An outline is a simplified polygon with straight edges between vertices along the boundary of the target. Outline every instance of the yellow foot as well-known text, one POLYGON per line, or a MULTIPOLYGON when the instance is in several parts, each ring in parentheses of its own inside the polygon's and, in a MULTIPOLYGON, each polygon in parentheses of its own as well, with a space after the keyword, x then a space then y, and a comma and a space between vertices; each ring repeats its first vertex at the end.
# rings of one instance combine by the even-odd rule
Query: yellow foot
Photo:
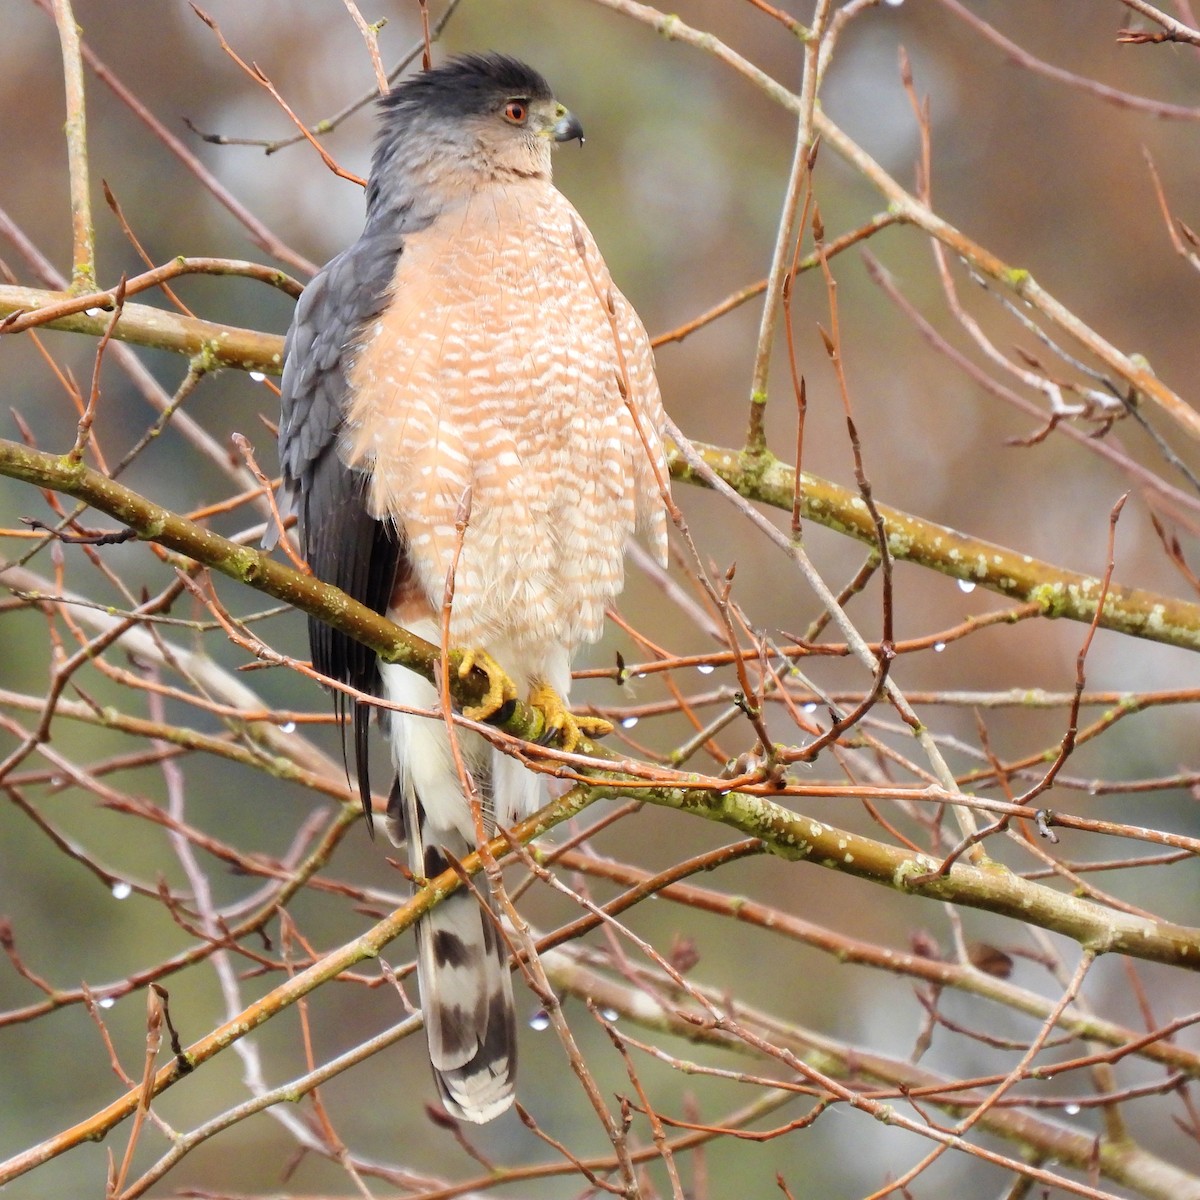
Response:
POLYGON ((573 752, 584 736, 593 739, 605 736, 614 729, 611 723, 599 717, 576 715, 567 710, 561 698, 553 688, 546 684, 539 684, 530 692, 529 703, 541 710, 545 720, 545 727, 540 742, 547 743, 558 737, 563 751, 573 752))
POLYGON ((458 671, 460 679, 466 679, 476 667, 485 674, 488 680, 488 690, 478 704, 462 708, 463 715, 474 721, 487 721, 508 703, 517 699, 517 689, 504 671, 489 654, 482 650, 468 649, 463 652, 458 671))

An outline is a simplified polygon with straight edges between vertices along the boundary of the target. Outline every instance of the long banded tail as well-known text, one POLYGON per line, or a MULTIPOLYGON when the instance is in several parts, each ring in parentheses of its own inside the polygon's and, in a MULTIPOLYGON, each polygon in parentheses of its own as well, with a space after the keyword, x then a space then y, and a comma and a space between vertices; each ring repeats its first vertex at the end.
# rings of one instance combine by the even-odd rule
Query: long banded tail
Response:
MULTIPOLYGON (((513 1101, 516 1061, 516 1035, 508 949, 500 930, 494 901, 481 902, 474 891, 460 890, 446 897, 419 920, 416 926, 418 981, 431 1063, 443 1104, 452 1115, 478 1124, 490 1121, 508 1109, 513 1101)), ((444 726, 437 721, 391 713, 389 722, 397 779, 390 801, 387 828, 393 841, 407 841, 409 867, 416 877, 433 878, 449 868, 448 854, 460 860, 476 849, 473 820, 457 774, 444 726)), ((386 698, 413 707, 434 707, 438 696, 430 684, 407 670, 380 665, 386 698)), ((460 744, 477 785, 490 795, 492 750, 477 735, 464 734, 460 744)), ((481 877, 479 891, 487 888, 481 877)))

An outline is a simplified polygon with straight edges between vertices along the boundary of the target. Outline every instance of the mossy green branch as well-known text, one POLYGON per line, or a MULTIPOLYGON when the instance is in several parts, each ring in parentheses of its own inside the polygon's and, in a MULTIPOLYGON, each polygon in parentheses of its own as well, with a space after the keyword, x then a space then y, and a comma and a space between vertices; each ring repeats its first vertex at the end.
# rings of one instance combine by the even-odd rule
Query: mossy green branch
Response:
MULTIPOLYGON (((760 796, 669 785, 629 788, 631 768, 587 743, 580 750, 610 761, 597 761, 592 780, 569 793, 581 807, 604 796, 626 794, 726 824, 762 841, 768 850, 785 859, 807 861, 904 892, 992 911, 1064 934, 1095 952, 1115 952, 1200 970, 1200 930, 1144 919, 1025 880, 996 865, 970 866, 959 863, 943 874, 936 874, 937 861, 808 818, 760 796)), ((80 463, 0 439, 0 474, 68 494, 109 515, 138 534, 328 622, 376 651, 387 661, 400 663, 436 682, 440 660, 438 648, 404 631, 335 588, 252 549, 230 541, 158 505, 80 463)), ((461 679, 451 670, 452 692, 457 705, 477 703, 486 692, 487 678, 478 670, 461 679)), ((536 737, 542 729, 542 714, 519 703, 504 730, 522 738, 536 737)), ((955 797, 941 792, 934 800, 952 802, 955 797)), ((451 667, 460 661, 457 650, 451 654, 451 667)))
MULTIPOLYGON (((276 335, 206 321, 147 305, 126 303, 112 334, 116 340, 184 355, 190 359, 200 358, 208 369, 228 367, 279 374, 283 363, 283 339, 276 335)), ((0 318, 34 312, 75 300, 69 293, 0 285, 0 318)), ((111 313, 79 311, 49 320, 38 327, 102 337, 111 319, 111 313)))
MULTIPOLYGON (((281 563, 256 548, 239 545, 157 504, 68 456, 54 455, 0 438, 0 474, 43 488, 67 494, 116 519, 144 540, 154 542, 317 617, 375 650, 385 661, 401 664, 435 682, 439 680, 440 649, 414 636, 332 586, 281 563)), ((462 657, 458 651, 451 652, 451 694, 459 707, 479 703, 488 691, 488 677, 477 667, 461 680, 456 669, 462 657)), ((519 737, 537 736, 543 727, 542 714, 520 703, 503 728, 519 737)))
MULTIPOLYGON (((1090 623, 1095 614, 1101 581, 879 503, 893 558, 931 568, 1023 602, 1036 601, 1046 615, 1090 623)), ((283 368, 283 339, 277 335, 220 325, 142 305, 126 304, 112 336, 119 340, 184 354, 192 358, 200 355, 209 368, 230 367, 277 375, 283 368)), ((1200 605, 1113 583, 1098 625, 1125 634, 1200 651, 1200 605)), ((745 498, 791 511, 795 469, 764 451, 752 455, 698 443, 696 447, 710 467, 745 498)), ((865 505, 857 492, 806 473, 802 481, 802 508, 805 519, 873 545, 876 537, 865 505)), ((49 307, 70 298, 66 293, 0 286, 0 315, 49 307)), ((109 316, 76 313, 47 322, 45 327, 102 336, 109 316)), ((682 482, 702 484, 677 452, 670 455, 671 476, 682 482)))
MULTIPOLYGON (((1094 617, 1101 581, 880 504, 893 558, 931 568, 1023 602, 1037 601, 1046 615, 1090 623, 1094 617)), ((113 336, 120 340, 197 357, 212 365, 277 374, 282 370, 283 340, 276 335, 215 324, 144 305, 126 304, 113 336)), ((1193 650, 1200 650, 1200 605, 1113 583, 1098 624, 1103 628, 1193 650)), ((695 445, 710 467, 743 497, 791 511, 795 470, 765 452, 752 456, 709 445, 695 445)), ((802 509, 806 519, 874 546, 875 535, 867 509, 857 492, 805 473, 802 480, 802 509)), ((0 286, 0 315, 61 303, 66 294, 0 286)), ((45 327, 102 336, 109 316, 77 313, 48 322, 45 327)), ((681 482, 700 483, 677 452, 670 455, 671 476, 681 482)))
MULTIPOLYGON (((1200 929, 1113 910, 1098 903, 1026 880, 996 862, 971 865, 960 860, 942 875, 936 873, 941 862, 935 857, 888 844, 816 820, 759 795, 665 786, 623 792, 621 777, 597 772, 593 791, 614 797, 632 794, 645 801, 712 820, 761 840, 768 851, 788 861, 805 861, 905 893, 988 911, 1062 934, 1095 953, 1120 953, 1200 972, 1200 929)), ((931 790, 928 799, 952 801, 953 796, 931 790)))
MULTIPOLYGON (((878 503, 892 558, 927 567, 1023 602, 1037 602, 1045 616, 1089 623, 1094 619, 1102 583, 1099 578, 1078 573, 878 503)), ((1200 650, 1200 604, 1114 583, 1110 584, 1099 624, 1103 628, 1192 650, 1200 650)), ((744 455, 719 447, 692 443, 710 468, 745 498, 792 511, 796 472, 786 462, 760 456, 748 463, 744 455)), ((802 513, 806 519, 874 546, 877 537, 870 513, 857 492, 803 472, 801 480, 802 513)), ((669 464, 674 478, 703 485, 677 451, 670 449, 669 464)))

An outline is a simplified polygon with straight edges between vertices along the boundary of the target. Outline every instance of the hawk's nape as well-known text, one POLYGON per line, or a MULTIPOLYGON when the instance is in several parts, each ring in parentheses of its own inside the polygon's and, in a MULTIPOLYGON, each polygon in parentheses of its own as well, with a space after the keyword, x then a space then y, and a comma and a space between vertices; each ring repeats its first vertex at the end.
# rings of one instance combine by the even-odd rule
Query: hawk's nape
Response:
MULTIPOLYGON (((403 82, 381 102, 381 130, 370 177, 364 235, 313 279, 296 309, 283 377, 280 449, 285 503, 300 516, 302 548, 314 572, 423 638, 441 644, 443 595, 456 560, 449 645, 476 650, 541 705, 569 698, 573 652, 601 635, 606 605, 622 590, 625 546, 639 528, 665 563, 663 415, 648 337, 635 312, 616 288, 586 226, 551 181, 551 148, 583 132, 537 72, 507 56, 465 56, 403 82), (454 525, 469 487, 469 519, 462 534, 454 525)), ((450 1113, 480 1123, 512 1104, 516 1034, 507 947, 497 907, 462 889, 435 906, 418 924, 418 975, 431 1059, 442 1097, 450 1113)), ((476 828, 432 684, 404 668, 383 664, 349 639, 316 622, 310 627, 314 664, 326 675, 407 710, 384 715, 396 771, 387 824, 390 834, 407 838, 409 867, 417 879, 433 877, 476 848, 476 828)), ((532 814, 544 799, 540 778, 475 734, 464 730, 456 736, 489 833, 532 814)), ((355 738, 360 784, 369 806, 363 739, 355 738)), ((559 706, 569 740, 580 722, 559 706)))

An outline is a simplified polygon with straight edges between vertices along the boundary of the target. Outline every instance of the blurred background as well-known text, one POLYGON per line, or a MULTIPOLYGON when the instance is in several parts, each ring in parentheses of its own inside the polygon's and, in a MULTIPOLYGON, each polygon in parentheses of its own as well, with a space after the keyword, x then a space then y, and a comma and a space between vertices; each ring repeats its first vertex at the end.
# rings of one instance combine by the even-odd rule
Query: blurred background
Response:
MULTIPOLYGON (((1194 110, 1187 121, 1116 105, 1020 67, 939 1, 870 7, 844 29, 821 94, 824 111, 905 186, 913 187, 919 130, 900 78, 901 47, 930 109, 936 211, 1013 266, 1026 269, 1087 324, 1194 402, 1200 342, 1200 278, 1171 248, 1143 154, 1152 156, 1176 216, 1200 227, 1200 58, 1194 47, 1118 45, 1129 10, 1093 0, 971 0, 967 7, 1033 55, 1119 90, 1194 110)), ((536 65, 585 126, 587 144, 558 152, 555 179, 591 227, 616 279, 654 335, 669 331, 767 274, 796 133, 794 118, 717 60, 590 0, 462 0, 434 53, 502 49, 536 65)), ((875 284, 855 249, 835 261, 842 350, 867 467, 877 500, 1089 575, 1104 571, 1109 509, 1132 484, 1126 473, 1062 435, 1016 447, 1040 422, 997 399, 937 352, 875 284)), ((233 140, 286 138, 293 129, 270 97, 238 70, 187 4, 173 0, 75 0, 75 13, 90 49, 219 181, 300 257, 318 266, 357 237, 364 207, 359 187, 332 176, 309 146, 211 145, 187 127, 233 140)), ((115 980, 178 949, 180 933, 157 903, 117 898, 10 807, 0 807, 0 904, 30 965, 57 987, 115 980)), ((89 72, 87 98, 100 283, 142 267, 99 192, 105 180, 152 261, 205 255, 273 262, 115 95, 89 72)), ((52 266, 69 275, 71 250, 60 51, 52 19, 31 0, 0 0, 0 207, 52 266)), ((911 1048, 920 1013, 906 992, 801 948, 745 978, 746 955, 769 948, 717 921, 646 905, 629 923, 664 946, 682 928, 699 943, 706 982, 744 986, 746 1001, 900 1056, 911 1048)), ((306 122, 330 116, 374 86, 363 42, 340 0, 206 0, 205 8, 243 59, 257 63, 306 122)), ((121 1092, 88 1015, 77 1005, 34 1023, 0 1024, 0 1158, 79 1120, 121 1092)), ((775 1195, 773 1172, 808 1181, 796 1195, 854 1195, 910 1164, 922 1146, 840 1111, 764 1151, 732 1146, 714 1166, 713 1195, 775 1195)), ((466 1160, 443 1135, 431 1136, 414 1098, 433 1098, 420 1043, 413 1039, 334 1082, 325 1097, 363 1153, 429 1171, 461 1171, 466 1160)), ((662 389, 672 417, 697 441, 741 445, 761 305, 755 300, 658 354, 662 389)), ((896 664, 903 689, 1071 689, 1083 626, 1040 620, 988 631, 896 664)), ((904 947, 915 929, 948 940, 946 918, 934 906, 806 867, 757 860, 724 871, 720 886, 751 891, 848 934, 904 947)), ((721 572, 737 562, 735 597, 758 629, 801 632, 820 610, 776 550, 715 496, 676 489, 702 554, 721 572)), ((185 763, 190 821, 230 843, 280 855, 320 798, 223 763, 185 763)), ((284 1182, 294 1143, 262 1115, 188 1158, 169 1183, 227 1192, 346 1190, 338 1168, 309 1158, 284 1182)), ((795 285, 792 322, 808 397, 804 468, 853 486, 853 464, 839 397, 816 326, 831 324, 826 286, 811 272, 795 285)), ((1120 781, 1196 768, 1195 712, 1186 705, 1129 718, 1070 762, 1069 776, 1120 781)), ((45 814, 116 873, 184 886, 165 845, 85 793, 63 786, 46 800, 45 814)), ((76 416, 31 338, 0 339, 3 437, 17 436, 14 408, 43 449, 68 448, 76 416)), ((800 84, 803 43, 749 0, 678 0, 673 9, 794 91, 800 84)), ((1133 691, 1197 687, 1194 653, 1100 632, 1088 660, 1088 688, 1133 691)), ((205 378, 186 408, 222 445, 241 431, 273 471, 274 394, 239 371, 205 378)), ((169 430, 129 471, 129 485, 180 511, 226 496, 228 481, 169 430)), ((918 637, 1002 605, 1000 598, 903 564, 896 570, 896 635, 918 637)), ((896 226, 869 244, 922 316, 974 362, 983 361, 949 313, 924 236, 896 226)), ((243 279, 185 279, 176 290, 205 319, 283 334, 293 303, 282 293, 243 279)), ((1183 788, 1140 795, 1058 788, 1045 802, 1087 815, 1200 833, 1194 796, 1183 788)), ((320 1056, 330 1056, 400 1017, 394 992, 324 989, 311 1002, 320 1056)), ((553 1045, 543 1051, 530 1031, 522 1079, 548 1129, 586 1147, 592 1134, 553 1045)), ((1188 586, 1164 554, 1136 488, 1117 533, 1117 580, 1184 597, 1188 586)), ((830 239, 884 208, 877 191, 824 146, 814 186, 830 239)), ((36 693, 46 688, 45 619, 22 610, 0 615, 0 686, 36 693)), ((1105 885, 1171 919, 1196 922, 1197 872, 1193 862, 1156 873, 1119 872, 1105 885)), ((242 1096, 238 1062, 226 1054, 160 1103, 163 1116, 185 1128, 242 1096)), ((620 608, 647 636, 681 654, 712 648, 636 570, 620 608)), ((107 364, 98 432, 114 456, 139 437, 154 414, 122 372, 107 364)), ((1008 759, 1058 744, 1063 709, 988 712, 992 750, 1008 759)), ((659 811, 639 816, 641 866, 659 867, 714 843, 715 831, 659 811)), ((106 1148, 87 1146, 14 1183, 5 1194, 39 1196, 96 1189, 106 1148)), ((1069 375, 994 299, 958 272, 962 300, 1007 353, 1015 344, 1069 375)), ((167 981, 186 1043, 221 1017, 213 976, 193 972, 167 981)), ((355 832, 338 851, 337 875, 400 891, 380 845, 355 832)), ((794 458, 795 402, 782 349, 774 362, 767 432, 779 457, 794 458)), ((368 21, 387 16, 380 49, 390 67, 421 35, 415 2, 359 4, 368 21)), ((320 948, 354 936, 365 918, 301 895, 294 916, 320 948)), ((835 590, 857 570, 866 548, 810 525, 805 543, 835 590)), ((375 127, 368 105, 324 141, 344 169, 366 175, 375 127)), ((139 1072, 144 1012, 139 993, 104 1014, 127 1069, 139 1072)), ((285 1016, 259 1035, 278 1083, 303 1069, 297 1022, 285 1016)), ((282 671, 247 677, 268 703, 324 711, 317 688, 282 671)), ((1127 419, 1107 435, 1137 463, 1187 489, 1148 436, 1127 419)), ((1116 962, 1095 972, 1106 1016, 1137 1023, 1137 1008, 1116 962)), ((45 348, 80 380, 91 378, 93 340, 46 331, 45 348)), ((35 492, 0 478, 0 527, 48 513, 35 492)), ((78 762, 114 753, 116 743, 89 729, 55 726, 78 762)), ((533 1152, 516 1119, 479 1139, 502 1162, 533 1152)), ((1195 983, 1144 965, 1139 970, 1166 1013, 1195 983)), ((978 741, 970 708, 924 713, 940 736, 978 741)), ((1010 944, 1021 932, 985 914, 963 913, 969 937, 1010 944)), ((168 393, 178 387, 186 365, 169 353, 137 352, 168 393)), ((270 623, 272 645, 305 657, 303 621, 293 614, 270 623)), ((38 1001, 31 985, 0 965, 0 1012, 38 1001)), ((967 1164, 945 1162, 921 1195, 962 1196, 967 1164)), ((814 801, 803 810, 847 826, 876 829, 848 802, 814 801)), ((44 286, 14 242, 0 235, 0 255, 16 283, 44 286)), ((828 688, 862 687, 859 669, 824 663, 810 673, 828 688)), ((127 770, 118 785, 157 799, 164 789, 158 770, 127 770)), ((137 547, 120 547, 109 562, 138 565, 151 588, 167 578, 137 547)), ((1146 1121, 1134 1131, 1161 1153, 1179 1152, 1168 1122, 1146 1121)), ((851 609, 866 636, 879 635, 878 592, 870 591, 851 609)), ((688 728, 679 717, 645 733, 651 749, 668 751, 688 728)), ((616 633, 591 655, 598 666, 639 653, 616 633)), ((231 668, 245 657, 211 636, 195 643, 231 668)), ((213 870, 220 903, 245 893, 245 882, 213 870)), ((993 1194, 1001 1178, 971 1164, 972 1195, 993 1194)), ((1163 436, 1195 467, 1196 451, 1149 411, 1163 436)), ((241 613, 265 606, 222 583, 221 596, 241 613)), ((579 694, 598 703, 629 701, 598 682, 579 694)), ((809 3, 774 0, 778 10, 807 21, 809 3)), ((1019 963, 1016 981, 1040 989, 1044 974, 1019 963)), ((545 925, 565 914, 545 899, 533 919, 545 925)), ((1194 555, 1194 528, 1167 520, 1194 555)), ((237 514, 212 521, 227 534, 246 524, 237 514)), ((1030 1027, 987 1009, 1008 1033, 1030 1027)), ((1100 853, 1081 836, 1062 853, 1100 853)), ((820 764, 813 778, 840 778, 835 764, 820 764)), ((666 695, 647 680, 633 699, 666 695)), ((562 1196, 553 1181, 523 1194, 562 1196)), ((332 730, 313 736, 336 756, 332 730)), ((684 1087, 664 1071, 666 1095, 684 1087)))

